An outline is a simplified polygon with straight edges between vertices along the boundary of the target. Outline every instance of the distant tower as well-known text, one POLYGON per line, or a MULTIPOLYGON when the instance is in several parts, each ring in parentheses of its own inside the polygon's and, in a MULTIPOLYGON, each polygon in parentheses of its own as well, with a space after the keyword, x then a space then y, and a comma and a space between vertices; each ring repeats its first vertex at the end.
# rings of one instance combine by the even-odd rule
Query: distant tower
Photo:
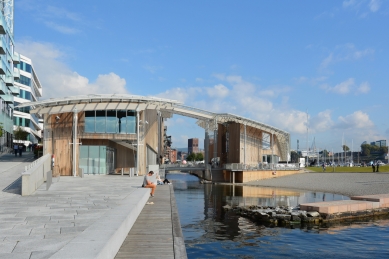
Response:
POLYGON ((199 142, 198 138, 190 138, 192 139, 188 139, 188 154, 195 153, 199 153, 199 148, 198 144, 199 142))

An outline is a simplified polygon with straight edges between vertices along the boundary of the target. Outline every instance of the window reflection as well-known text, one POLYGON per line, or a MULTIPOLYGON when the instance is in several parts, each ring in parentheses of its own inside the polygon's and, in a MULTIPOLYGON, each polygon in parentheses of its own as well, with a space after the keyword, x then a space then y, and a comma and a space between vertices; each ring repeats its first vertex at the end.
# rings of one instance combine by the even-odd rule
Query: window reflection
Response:
POLYGON ((132 134, 136 133, 136 112, 132 110, 98 110, 94 111, 85 111, 85 132, 90 133, 113 133, 128 134, 132 134))
POLYGON ((124 110, 118 110, 117 113, 117 119, 118 117, 117 124, 118 133, 126 133, 126 127, 127 123, 126 116, 126 111, 124 110))
POLYGON ((85 132, 95 132, 95 111, 85 111, 85 132))
POLYGON ((104 110, 97 110, 96 113, 95 129, 97 133, 105 133, 106 131, 106 114, 105 116, 106 111, 104 110))
POLYGON ((136 115, 135 111, 127 111, 127 115, 126 119, 127 123, 126 133, 129 134, 133 133, 132 134, 136 133, 136 115))
POLYGON ((116 110, 107 110, 106 123, 106 132, 109 133, 114 133, 118 132, 116 130, 117 117, 116 119, 116 110))

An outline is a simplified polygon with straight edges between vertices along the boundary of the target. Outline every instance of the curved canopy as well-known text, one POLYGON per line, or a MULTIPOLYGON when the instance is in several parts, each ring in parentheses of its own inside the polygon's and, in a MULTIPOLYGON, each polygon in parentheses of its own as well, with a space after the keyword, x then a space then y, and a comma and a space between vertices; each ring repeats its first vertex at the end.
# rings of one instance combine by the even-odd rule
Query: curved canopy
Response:
POLYGON ((89 95, 84 95, 59 98, 52 98, 41 101, 18 104, 18 108, 31 106, 33 108, 29 113, 48 114, 54 114, 70 112, 75 110, 79 111, 98 110, 112 109, 135 110, 142 111, 140 110, 152 109, 161 110, 161 115, 165 118, 171 118, 173 114, 181 115, 197 119, 197 124, 201 127, 207 130, 215 130, 218 124, 229 122, 235 122, 265 131, 276 136, 281 144, 281 153, 286 159, 289 148, 290 138, 290 134, 287 132, 260 122, 256 121, 236 115, 227 113, 215 113, 183 105, 180 101, 154 97, 148 97, 135 95, 115 94, 91 94, 89 95))

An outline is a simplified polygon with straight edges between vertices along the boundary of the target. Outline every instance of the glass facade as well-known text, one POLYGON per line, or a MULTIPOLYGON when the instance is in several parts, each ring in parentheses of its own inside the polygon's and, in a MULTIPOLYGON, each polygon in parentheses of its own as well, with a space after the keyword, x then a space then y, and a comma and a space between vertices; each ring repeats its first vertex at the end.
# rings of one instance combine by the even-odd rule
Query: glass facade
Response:
POLYGON ((22 75, 21 74, 19 79, 15 79, 15 81, 24 85, 31 87, 31 79, 25 76, 22 75))
POLYGON ((132 110, 97 110, 95 111, 85 111, 85 127, 84 129, 86 133, 104 133, 127 134, 132 134, 136 133, 136 112, 132 110))
POLYGON ((21 98, 25 99, 26 100, 32 101, 32 97, 30 92, 28 91, 27 91, 20 89, 20 93, 18 97, 21 98))
POLYGON ((32 69, 31 65, 22 61, 18 64, 15 64, 15 67, 19 68, 19 69, 29 73, 32 73, 32 69))
POLYGON ((108 174, 114 171, 114 162, 115 150, 112 148, 104 146, 95 146, 81 145, 80 148, 79 163, 79 167, 83 170, 83 174, 108 174))
POLYGON ((14 125, 17 126, 26 127, 30 127, 30 119, 20 117, 16 117, 15 115, 14 120, 14 125))

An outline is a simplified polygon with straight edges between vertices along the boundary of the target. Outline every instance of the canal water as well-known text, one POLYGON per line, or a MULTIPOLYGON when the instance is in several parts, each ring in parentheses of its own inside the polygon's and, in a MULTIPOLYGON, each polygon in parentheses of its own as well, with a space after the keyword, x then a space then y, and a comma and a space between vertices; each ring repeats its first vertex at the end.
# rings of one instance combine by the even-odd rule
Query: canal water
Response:
POLYGON ((166 176, 173 183, 177 205, 186 246, 188 258, 389 258, 389 217, 377 218, 362 221, 358 221, 328 224, 319 226, 295 225, 287 227, 270 227, 254 223, 247 219, 236 215, 231 211, 225 212, 221 206, 228 205, 238 205, 296 206, 300 203, 348 199, 348 197, 334 194, 317 192, 303 192, 278 188, 265 188, 261 187, 201 184, 197 177, 183 173, 171 173, 166 176))

